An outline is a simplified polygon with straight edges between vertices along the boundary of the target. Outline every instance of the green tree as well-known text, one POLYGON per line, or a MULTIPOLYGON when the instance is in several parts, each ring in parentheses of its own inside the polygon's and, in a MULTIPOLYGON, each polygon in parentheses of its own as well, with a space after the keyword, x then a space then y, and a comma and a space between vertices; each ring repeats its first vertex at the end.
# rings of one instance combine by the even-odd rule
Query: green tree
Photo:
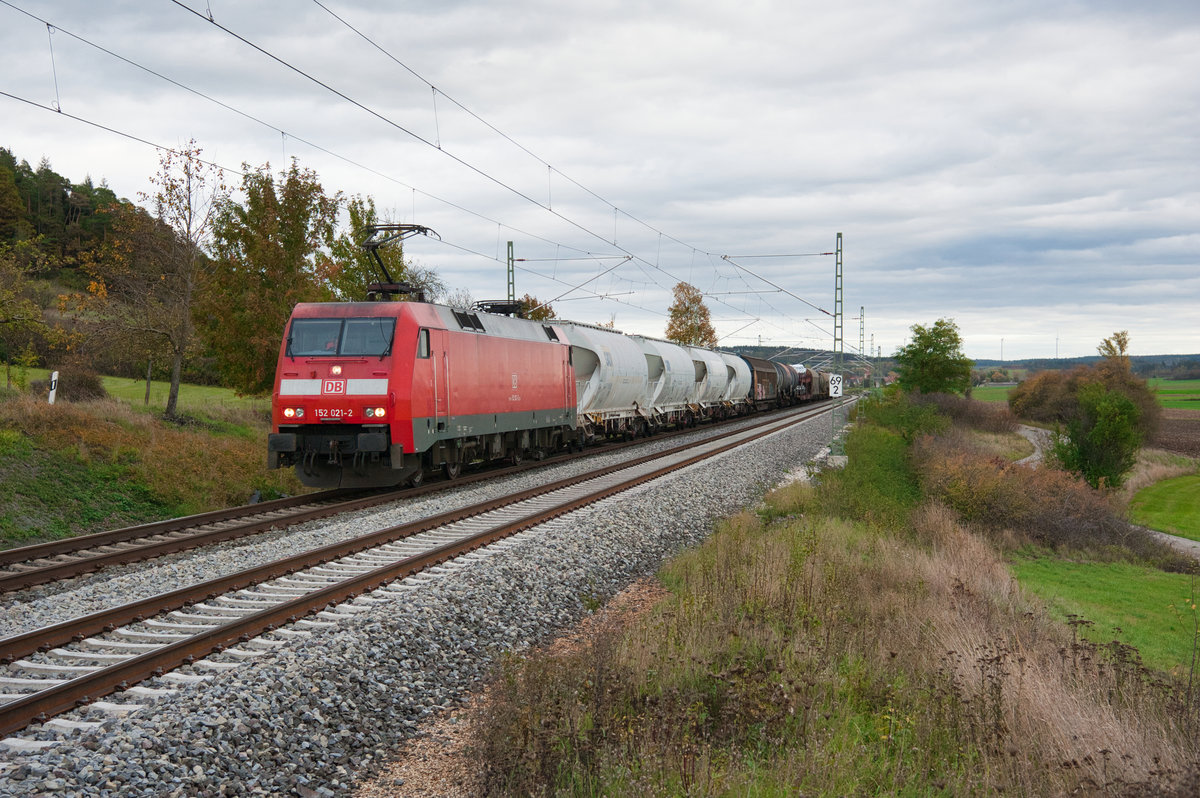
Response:
POLYGON ((521 307, 521 314, 523 318, 535 321, 544 321, 557 318, 556 313, 550 304, 544 304, 534 296, 527 293, 517 300, 521 307))
MULTIPOLYGON (((379 222, 374 200, 370 197, 354 196, 346 204, 349 226, 347 230, 336 237, 331 245, 329 258, 319 258, 316 264, 320 279, 324 280, 337 298, 352 301, 365 300, 369 285, 383 280, 373 256, 361 246, 367 235, 367 229, 379 222)), ((406 282, 423 292, 428 300, 433 301, 444 295, 447 289, 434 270, 421 267, 404 257, 402 243, 398 241, 376 250, 388 271, 395 282, 406 282)))
POLYGON ((685 282, 680 282, 673 288, 674 300, 668 311, 669 315, 665 336, 668 340, 681 344, 705 347, 714 347, 718 339, 710 318, 710 313, 703 300, 703 294, 693 286, 685 282))
POLYGON ((23 202, 16 183, 16 168, 5 162, 11 160, 11 154, 4 150, 0 150, 0 242, 13 243, 22 238, 25 215, 23 202))
POLYGON ((894 356, 897 362, 898 383, 903 390, 925 393, 939 393, 966 394, 970 391, 972 361, 961 352, 962 340, 954 320, 942 318, 929 327, 918 324, 911 326, 912 339, 910 343, 898 349, 894 356))
POLYGON ((292 309, 297 302, 329 300, 333 291, 320 280, 317 267, 319 250, 332 246, 341 195, 326 196, 315 172, 300 167, 294 158, 289 169, 273 178, 268 164, 256 170, 244 164, 243 203, 229 199, 221 205, 213 228, 215 269, 205 286, 202 307, 205 335, 226 383, 241 393, 267 393, 272 387, 273 372, 283 330, 292 309))
POLYGON ((1104 357, 1094 368, 1097 379, 1110 389, 1120 393, 1138 407, 1138 429, 1142 440, 1151 439, 1157 430, 1162 410, 1154 391, 1146 379, 1135 374, 1132 369, 1129 354, 1129 335, 1127 331, 1119 331, 1102 341, 1097 351, 1104 357))
POLYGON ((45 268, 44 261, 29 242, 14 246, 0 240, 0 344, 3 348, 6 386, 12 387, 11 365, 29 345, 33 337, 49 334, 51 329, 33 293, 29 278, 45 268))
POLYGON ((1118 487, 1134 464, 1142 440, 1139 430, 1139 411, 1136 405, 1124 395, 1097 382, 1081 385, 1077 395, 1078 412, 1068 421, 1065 432, 1056 434, 1053 450, 1056 457, 1066 470, 1080 474, 1093 488, 1118 487))

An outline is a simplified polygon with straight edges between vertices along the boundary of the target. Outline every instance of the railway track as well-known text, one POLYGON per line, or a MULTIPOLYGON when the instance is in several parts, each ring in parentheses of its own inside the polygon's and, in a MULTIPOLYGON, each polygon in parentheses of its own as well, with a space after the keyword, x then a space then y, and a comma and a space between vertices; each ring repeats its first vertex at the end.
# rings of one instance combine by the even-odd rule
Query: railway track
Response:
POLYGON ((230 668, 347 615, 404 596, 413 575, 578 508, 825 412, 821 407, 770 420, 756 427, 724 433, 700 444, 689 444, 623 464, 598 469, 499 500, 387 529, 270 564, 0 641, 0 659, 8 665, 0 678, 0 734, 10 734, 36 722, 79 726, 77 722, 49 720, 54 716, 123 689, 133 705, 96 704, 101 708, 121 712, 172 689, 171 685, 208 679, 212 672, 230 668), (159 676, 162 687, 142 687, 137 683, 159 676))
MULTIPOLYGON (((212 545, 339 514, 378 506, 484 480, 506 476, 526 470, 595 454, 591 449, 585 453, 556 455, 545 459, 480 471, 452 480, 433 481, 414 487, 384 490, 331 490, 280 499, 0 551, 0 594, 71 578, 112 566, 127 564, 212 545)), ((606 451, 615 451, 627 446, 637 445, 640 441, 608 443, 606 451)), ((680 430, 659 434, 664 440, 690 431, 680 430)))

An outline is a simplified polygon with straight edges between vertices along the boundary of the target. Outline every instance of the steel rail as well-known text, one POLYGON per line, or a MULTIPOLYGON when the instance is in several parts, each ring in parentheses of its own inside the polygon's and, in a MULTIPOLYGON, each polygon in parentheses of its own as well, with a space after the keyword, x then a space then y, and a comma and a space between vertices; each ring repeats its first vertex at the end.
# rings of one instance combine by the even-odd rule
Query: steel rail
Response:
MULTIPOLYGON (((102 632, 119 625, 138 621, 162 612, 172 610, 234 590, 246 587, 417 534, 421 532, 523 501, 529 498, 694 448, 695 444, 688 444, 590 471, 486 502, 380 530, 352 539, 331 544, 286 558, 186 587, 25 633, 0 639, 0 663, 7 663, 38 650, 44 650, 102 632)), ((741 431, 733 431, 714 436, 713 440, 735 435, 741 431)), ((803 421, 823 411, 817 409, 796 420, 803 421)))
POLYGON ((335 498, 342 492, 334 490, 297 496, 285 497, 253 504, 213 511, 134 526, 88 534, 0 551, 0 566, 21 563, 74 552, 182 530, 192 527, 238 519, 254 513, 264 513, 308 503, 324 501, 335 498))
MULTIPOLYGON (((713 441, 737 435, 744 437, 708 451, 701 452, 625 480, 467 537, 352 577, 158 649, 78 677, 0 707, 0 734, 10 734, 34 722, 41 721, 205 656, 318 611, 483 546, 667 474, 796 425, 828 411, 823 408, 792 418, 776 419, 761 426, 768 427, 746 437, 744 429, 715 437, 713 441)), ((524 499, 658 459, 667 459, 696 446, 686 445, 617 466, 603 468, 577 478, 569 478, 521 493, 524 499)), ((514 502, 499 500, 485 504, 503 506, 514 502)), ((463 517, 479 514, 467 511, 463 517)), ((412 527, 406 524, 393 530, 412 527)), ((211 582, 196 587, 205 589, 211 582)))
MULTIPOLYGON (((585 455, 564 454, 501 468, 487 470, 453 480, 438 480, 418 486, 386 491, 330 490, 247 505, 0 551, 0 566, 22 564, 61 555, 82 554, 69 560, 0 574, 0 593, 10 592, 94 572, 110 566, 133 563, 223 542, 338 514, 379 505, 402 498, 409 498, 569 460, 585 455), (197 529, 195 533, 106 552, 87 554, 89 550, 242 519, 248 522, 219 529, 197 529), (297 510, 281 516, 269 514, 292 509, 297 510)), ((638 441, 608 443, 607 452, 638 444, 638 441)), ((669 438, 689 430, 677 430, 663 435, 669 438)))

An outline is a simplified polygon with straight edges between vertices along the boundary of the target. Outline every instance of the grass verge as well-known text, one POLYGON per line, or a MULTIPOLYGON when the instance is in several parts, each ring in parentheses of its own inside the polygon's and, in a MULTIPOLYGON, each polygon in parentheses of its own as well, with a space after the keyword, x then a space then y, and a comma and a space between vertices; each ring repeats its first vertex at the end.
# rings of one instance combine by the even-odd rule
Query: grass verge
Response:
POLYGON ((1193 663, 1198 617, 1193 605, 1198 599, 1193 575, 1166 572, 1132 563, 1105 563, 1072 561, 1032 554, 1014 558, 1012 568, 1022 587, 1040 599, 1054 617, 1076 628, 1079 635, 1100 645, 1115 641, 1136 648, 1146 665, 1152 668, 1185 677, 1193 663))
POLYGON ((1162 480, 1146 487, 1137 492, 1130 505, 1131 518, 1137 523, 1155 529, 1195 540, 1200 540, 1200 475, 1190 474, 1162 480))
POLYGON ((170 424, 117 400, 47 403, 25 396, 10 396, 0 403, 0 529, 0 545, 20 545, 248 502, 255 490, 265 498, 304 491, 290 472, 266 470, 264 453, 268 424, 256 411, 225 408, 211 414, 215 419, 192 418, 183 424, 170 424))

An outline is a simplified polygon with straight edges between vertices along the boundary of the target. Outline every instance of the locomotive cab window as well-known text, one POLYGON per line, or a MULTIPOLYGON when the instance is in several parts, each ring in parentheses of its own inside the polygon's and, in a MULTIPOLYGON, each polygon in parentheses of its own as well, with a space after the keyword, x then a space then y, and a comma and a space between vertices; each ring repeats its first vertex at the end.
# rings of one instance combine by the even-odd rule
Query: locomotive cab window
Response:
POLYGON ((288 339, 287 354, 292 357, 303 356, 369 356, 384 357, 390 353, 396 320, 389 318, 307 319, 293 319, 288 339))
POLYGON ((423 359, 428 359, 430 356, 430 335, 428 329, 420 329, 418 334, 417 353, 417 357, 423 359))

